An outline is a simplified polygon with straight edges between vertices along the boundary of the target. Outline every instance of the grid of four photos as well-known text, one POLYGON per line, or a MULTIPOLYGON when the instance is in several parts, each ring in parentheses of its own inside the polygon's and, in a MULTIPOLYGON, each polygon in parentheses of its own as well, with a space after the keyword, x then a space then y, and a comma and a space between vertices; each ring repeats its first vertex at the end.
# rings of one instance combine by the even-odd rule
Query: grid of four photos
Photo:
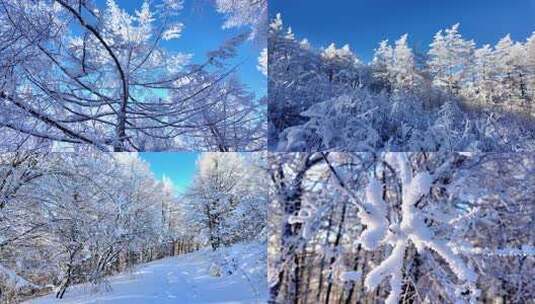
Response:
POLYGON ((0 0, 0 303, 181 303, 190 304, 243 303, 297 304, 316 303, 535 303, 535 5, 534 1, 335 0, 0 0))

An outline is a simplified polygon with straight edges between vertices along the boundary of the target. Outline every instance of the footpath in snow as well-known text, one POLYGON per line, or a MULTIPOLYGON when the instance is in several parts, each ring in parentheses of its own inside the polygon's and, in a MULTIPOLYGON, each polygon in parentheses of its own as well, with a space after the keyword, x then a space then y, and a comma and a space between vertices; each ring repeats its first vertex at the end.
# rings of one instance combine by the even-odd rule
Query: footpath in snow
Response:
POLYGON ((149 303, 211 304, 250 303, 265 303, 267 298, 267 281, 265 276, 266 266, 259 255, 265 254, 265 245, 239 245, 223 250, 226 260, 233 257, 239 267, 233 274, 216 277, 210 274, 210 270, 213 260, 213 253, 206 249, 186 255, 171 257, 138 266, 134 272, 121 274, 109 278, 111 290, 95 292, 85 285, 74 286, 69 289, 62 300, 55 299, 53 294, 25 302, 34 304, 60 303, 69 304, 109 303, 126 304, 149 303))

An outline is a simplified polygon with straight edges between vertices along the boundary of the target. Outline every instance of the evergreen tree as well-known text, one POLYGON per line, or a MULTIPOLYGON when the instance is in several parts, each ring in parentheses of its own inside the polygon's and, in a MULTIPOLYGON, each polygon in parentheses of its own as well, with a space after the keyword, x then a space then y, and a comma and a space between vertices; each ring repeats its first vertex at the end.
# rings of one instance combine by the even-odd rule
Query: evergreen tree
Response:
POLYGON ((455 24, 451 28, 444 31, 440 31, 436 34, 428 52, 429 59, 428 64, 431 73, 433 77, 433 84, 451 94, 458 94, 462 84, 468 74, 474 50, 474 41, 465 41, 459 33, 459 24, 455 24))
POLYGON ((419 75, 417 75, 414 56, 411 49, 408 46, 407 42, 408 34, 404 34, 400 39, 396 41, 393 51, 393 62, 390 74, 394 81, 394 91, 411 90, 417 88, 419 83, 419 75))

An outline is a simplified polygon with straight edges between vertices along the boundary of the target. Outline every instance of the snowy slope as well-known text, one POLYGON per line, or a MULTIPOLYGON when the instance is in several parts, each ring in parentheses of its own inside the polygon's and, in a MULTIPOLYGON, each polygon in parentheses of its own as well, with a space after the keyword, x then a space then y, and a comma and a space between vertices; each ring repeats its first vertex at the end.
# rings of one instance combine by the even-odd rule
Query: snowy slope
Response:
POLYGON ((259 257, 265 250, 265 245, 257 244, 238 245, 224 250, 223 255, 227 258, 234 257, 240 269, 232 275, 220 277, 211 276, 209 270, 213 260, 213 253, 206 249, 191 254, 168 258, 141 265, 132 273, 117 275, 109 279, 112 291, 104 291, 97 293, 91 292, 87 286, 81 285, 75 286, 68 290, 63 300, 57 300, 51 295, 25 302, 38 304, 55 303, 75 304, 88 303, 123 303, 127 304, 148 303, 182 303, 187 304, 208 303, 212 304, 219 303, 265 303, 267 298, 267 283, 265 275, 266 264, 259 257))
POLYGON ((9 283, 18 288, 30 287, 34 287, 34 285, 15 273, 15 272, 5 267, 1 264, 0 265, 0 279, 5 280, 9 283))

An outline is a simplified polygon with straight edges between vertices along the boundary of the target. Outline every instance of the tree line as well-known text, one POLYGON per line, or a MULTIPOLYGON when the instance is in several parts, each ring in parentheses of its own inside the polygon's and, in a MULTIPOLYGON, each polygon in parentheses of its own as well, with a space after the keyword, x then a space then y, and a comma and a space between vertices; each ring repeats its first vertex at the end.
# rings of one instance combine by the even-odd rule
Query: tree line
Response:
MULTIPOLYGON (((132 270, 137 265, 166 257, 189 253, 202 248, 209 248, 217 254, 219 249, 241 242, 264 242, 266 215, 266 192, 261 192, 262 156, 245 157, 235 154, 208 154, 201 156, 197 176, 184 194, 177 193, 169 179, 158 180, 147 164, 137 154, 129 153, 108 154, 95 151, 84 153, 53 153, 31 152, 5 153, 0 155, 0 194, 2 198, 0 209, 0 286, 2 303, 10 303, 52 292, 61 300, 72 285, 83 283, 96 290, 108 289, 107 277, 114 274, 132 270)), ((213 266, 232 272, 236 271, 222 259, 213 266)), ((169 164, 179 170, 180 164, 169 164)))
POLYGON ((401 151, 531 151, 535 136, 533 118, 533 102, 535 91, 535 34, 523 42, 514 42, 508 34, 494 46, 486 45, 477 48, 475 42, 461 37, 459 24, 438 32, 426 52, 418 52, 410 47, 409 35, 405 34, 393 43, 386 40, 379 44, 370 63, 362 62, 347 44, 339 49, 334 43, 324 48, 314 48, 307 39, 299 40, 290 27, 284 25, 279 13, 271 22, 268 36, 270 76, 268 80, 269 91, 268 138, 270 148, 282 151, 312 151, 325 150, 348 151, 374 151, 378 150, 401 151))

